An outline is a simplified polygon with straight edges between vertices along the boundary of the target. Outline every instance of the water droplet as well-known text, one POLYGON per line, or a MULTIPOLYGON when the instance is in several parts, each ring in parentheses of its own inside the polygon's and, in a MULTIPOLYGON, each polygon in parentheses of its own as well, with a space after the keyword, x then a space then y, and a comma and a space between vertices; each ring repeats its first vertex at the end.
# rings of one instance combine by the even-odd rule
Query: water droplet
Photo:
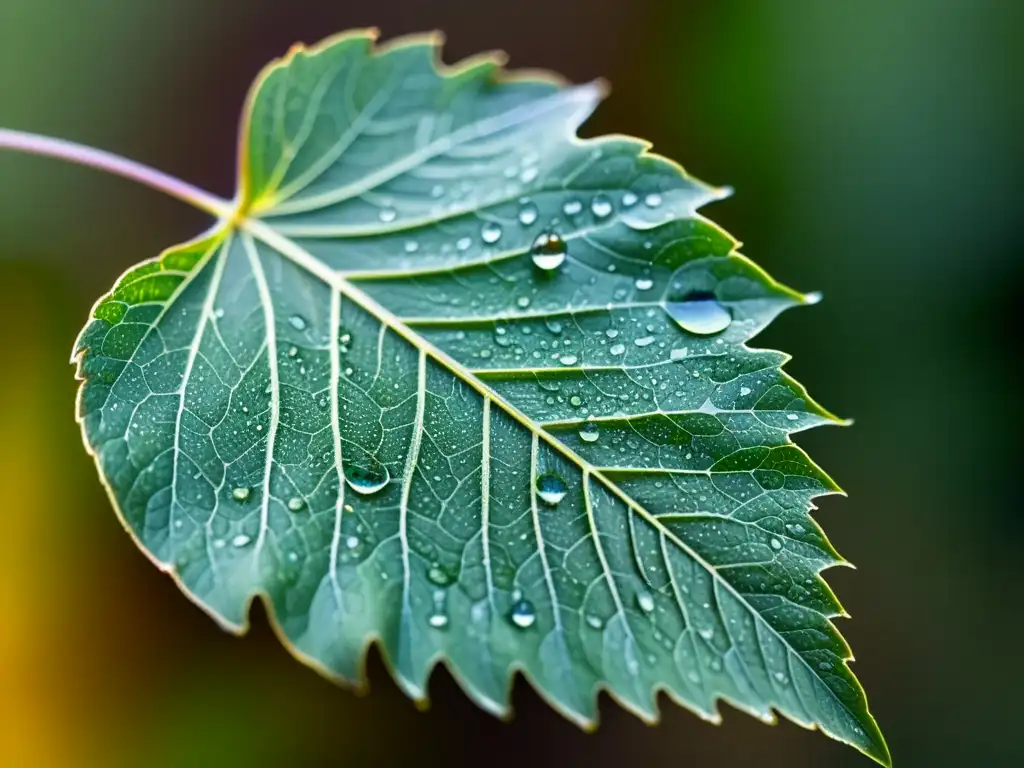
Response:
POLYGON ((481 229, 481 237, 484 242, 488 244, 494 244, 502 237, 502 229, 500 225, 492 222, 486 222, 481 229))
POLYGON ((216 319, 221 319, 223 318, 225 314, 225 310, 222 308, 218 308, 214 311, 214 315, 216 319))
POLYGON ((698 633, 702 639, 706 641, 710 641, 714 636, 714 629, 710 628, 699 629, 698 633))
POLYGON ((788 679, 784 673, 780 671, 776 671, 773 676, 777 682, 782 683, 786 683, 788 679))
POLYGON ((600 436, 598 425, 592 421, 590 422, 586 422, 580 429, 578 434, 581 440, 588 443, 596 442, 600 436))
POLYGON ((803 297, 803 302, 808 305, 813 305, 819 303, 823 298, 823 293, 816 291, 805 294, 803 297))
POLYGON ((232 545, 238 548, 246 546, 251 540, 250 536, 243 534, 239 534, 232 539, 232 545))
POLYGON ((439 198, 443 196, 445 191, 444 186, 440 184, 437 184, 432 187, 431 192, 431 197, 435 198, 439 198))
POLYGON ((619 356, 624 354, 626 347, 622 344, 616 344, 609 348, 610 354, 614 356, 619 356))
POLYGON ((405 241, 404 247, 405 253, 416 253, 419 249, 419 243, 413 240, 405 241))
POLYGON ((631 192, 627 192, 623 194, 622 202, 623 206, 627 208, 631 207, 638 202, 638 197, 635 193, 631 192))
POLYGON ((827 671, 832 669, 832 664, 828 662, 821 662, 818 664, 818 668, 823 671, 827 671))
POLYGON ((578 361, 578 356, 570 354, 565 354, 567 355, 562 355, 559 359, 562 364, 568 366, 575 365, 578 361))
POLYGON ((798 414, 793 413, 789 413, 788 415, 787 413, 787 419, 791 421, 795 421, 799 419, 798 414))
POLYGON ((533 605, 528 601, 524 600, 520 600, 514 604, 511 614, 511 620, 517 627, 525 629, 530 627, 536 622, 536 614, 533 605))
POLYGON ((638 591, 636 595, 637 604, 644 613, 649 613, 653 611, 655 607, 654 599, 647 591, 638 591))
POLYGON ((538 209, 533 203, 528 201, 523 203, 518 215, 519 222, 524 226, 529 226, 536 222, 538 215, 538 209))
POLYGON ((674 361, 678 361, 683 359, 687 357, 689 351, 687 347, 680 348, 675 348, 670 351, 670 360, 674 361))
POLYGON ((367 469, 350 465, 345 467, 344 472, 346 481, 353 490, 362 495, 371 495, 380 491, 388 484, 390 477, 388 470, 382 465, 375 469, 367 469))
POLYGON ((289 324, 295 329, 301 331, 306 329, 307 323, 305 319, 301 316, 296 314, 289 317, 289 324))
POLYGON ((582 397, 576 395, 571 396, 569 401, 572 406, 577 408, 581 406, 583 402, 582 397))
POLYGON ((591 210, 594 215, 599 218, 604 218, 611 214, 613 209, 611 200, 605 194, 598 194, 592 199, 591 206, 591 210))
POLYGON ((640 291, 644 291, 648 290, 652 288, 654 284, 652 279, 648 278, 637 278, 634 284, 636 289, 640 291))
POLYGON ((614 339, 619 335, 619 331, 614 328, 609 328, 605 330, 605 335, 610 339, 614 339))
POLYGON ((533 166, 523 169, 519 179, 525 184, 528 184, 537 178, 538 174, 538 169, 533 166))
POLYGON ((296 512, 302 510, 306 504, 302 498, 296 496, 289 499, 287 503, 288 509, 293 512, 296 512))
POLYGON ((456 248, 460 251, 465 251, 469 249, 472 243, 471 238, 467 237, 461 237, 456 243, 456 248))
POLYGON ((397 211, 389 207, 380 209, 379 214, 379 218, 381 222, 388 223, 394 221, 397 216, 397 211))
POLYGON ((580 213, 582 209, 582 203, 578 200, 568 200, 563 206, 563 213, 568 216, 573 216, 580 213))
POLYGON ((347 549, 354 549, 358 547, 360 542, 358 537, 351 535, 346 538, 345 542, 347 549))
POLYGON ((447 615, 443 613, 433 613, 428 620, 430 626, 436 629, 444 629, 448 624, 449 619, 447 615))
POLYGON ((445 586, 449 584, 451 580, 449 574, 439 566, 435 565, 428 570, 427 575, 428 579, 434 584, 440 586, 445 586))
POLYGON ((783 545, 779 539, 773 537, 770 541, 771 547, 776 550, 781 550, 783 545))
POLYGON ((745 386, 741 386, 740 391, 740 395, 742 396, 746 396, 750 394, 752 390, 748 387, 745 386))
POLYGON ((654 336, 644 336, 646 337, 641 337, 634 340, 634 344, 638 347, 646 347, 654 342, 654 336))
POLYGON ((728 310, 717 301, 712 293, 699 293, 692 295, 683 301, 677 302, 671 302, 666 305, 667 311, 684 330, 697 335, 708 335, 718 333, 726 329, 732 323, 732 318, 728 310))
POLYGON ((532 246, 531 254, 534 265, 543 271, 551 271, 556 269, 564 262, 567 251, 566 245, 560 236, 555 233, 542 233, 535 240, 532 246))
POLYGON ((544 474, 539 477, 536 482, 537 491, 542 501, 549 505, 554 506, 563 500, 567 493, 567 487, 564 481, 556 475, 552 474, 544 474))
POLYGON ((595 615, 587 615, 585 618, 587 625, 594 629, 601 629, 603 626, 603 622, 601 618, 595 615))
POLYGON ((646 196, 644 201, 646 206, 650 208, 656 208, 660 206, 662 202, 662 198, 660 194, 656 193, 651 193, 646 196))
POLYGON ((232 496, 236 501, 243 502, 247 500, 250 496, 251 490, 247 487, 237 487, 232 490, 232 496))
POLYGON ((517 298, 516 303, 517 306, 524 309, 530 306, 531 301, 528 296, 522 296, 517 298))

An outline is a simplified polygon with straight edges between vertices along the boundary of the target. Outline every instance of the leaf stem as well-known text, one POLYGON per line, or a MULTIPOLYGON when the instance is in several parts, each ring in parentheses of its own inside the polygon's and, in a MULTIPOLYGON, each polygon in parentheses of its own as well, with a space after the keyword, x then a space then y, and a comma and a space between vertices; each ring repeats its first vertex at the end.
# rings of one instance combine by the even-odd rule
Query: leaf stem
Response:
POLYGON ((231 201, 225 200, 177 178, 145 165, 105 151, 68 141, 20 131, 0 128, 0 150, 6 149, 36 155, 52 157, 101 170, 136 181, 190 204, 197 208, 221 218, 230 218, 234 207, 231 201))

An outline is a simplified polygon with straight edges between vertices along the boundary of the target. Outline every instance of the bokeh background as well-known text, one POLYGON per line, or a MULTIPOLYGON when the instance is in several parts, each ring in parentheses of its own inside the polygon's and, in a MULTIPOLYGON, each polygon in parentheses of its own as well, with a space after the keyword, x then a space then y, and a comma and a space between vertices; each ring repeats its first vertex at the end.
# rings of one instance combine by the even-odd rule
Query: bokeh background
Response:
MULTIPOLYGON (((509 51, 513 65, 554 68, 579 81, 608 76, 615 90, 585 131, 640 134, 708 182, 734 185, 738 195, 707 212, 745 242, 745 252, 791 286, 824 291, 825 303, 783 316, 759 341, 795 354, 789 368, 827 407, 857 420, 854 428, 803 434, 800 440, 851 494, 824 500, 818 515, 839 549, 860 568, 832 571, 831 580, 854 619, 841 626, 859 656, 855 665, 899 766, 1024 766, 1021 654, 1024 520, 1019 500, 1020 334, 1024 192, 1024 3, 1019 0, 518 0, 509 3, 460 0, 0 0, 0 125, 66 137, 126 154, 229 197, 233 183, 237 117, 249 82, 263 64, 297 40, 311 42, 348 27, 378 25, 386 36, 438 27, 448 33, 447 60, 494 47, 509 51)), ((126 267, 206 228, 205 217, 158 193, 84 169, 0 153, 0 522, 0 764, 7 766, 319 766, 340 765, 775 766, 867 766, 868 761, 849 749, 786 723, 770 728, 726 707, 724 727, 714 729, 665 701, 663 724, 652 730, 605 700, 602 728, 588 737, 550 711, 523 682, 516 686, 517 718, 505 726, 472 707, 442 669, 432 679, 433 709, 422 715, 397 692, 376 655, 371 664, 372 695, 357 698, 294 662, 276 642, 261 611, 245 640, 226 636, 143 558, 117 523, 77 434, 68 354, 91 305, 126 267)))

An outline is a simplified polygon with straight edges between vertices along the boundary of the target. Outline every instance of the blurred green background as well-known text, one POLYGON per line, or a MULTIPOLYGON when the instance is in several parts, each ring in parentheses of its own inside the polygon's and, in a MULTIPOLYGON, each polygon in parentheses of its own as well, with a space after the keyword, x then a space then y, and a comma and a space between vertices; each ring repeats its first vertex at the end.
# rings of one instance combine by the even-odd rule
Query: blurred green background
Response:
MULTIPOLYGON (((827 407, 857 420, 855 428, 803 434, 800 441, 851 495, 824 500, 818 516, 841 551, 860 567, 829 576, 854 620, 841 625, 858 656, 856 667, 899 766, 1024 766, 1020 605, 1024 520, 1012 478, 1020 459, 1017 341, 1024 201, 1024 3, 1019 0, 524 0, 502 3, 408 0, 0 0, 0 126, 57 135, 120 152, 229 197, 233 183, 237 118, 248 84, 263 64, 298 40, 310 42, 351 26, 379 25, 386 36, 438 27, 448 34, 448 61, 488 48, 505 48, 515 65, 554 68, 579 81, 608 76, 615 91, 584 131, 640 134, 708 182, 735 185, 738 195, 707 212, 747 244, 743 250, 785 283, 826 294, 824 304, 784 316, 758 341, 795 354, 789 368, 827 407)), ((726 707, 724 728, 711 727, 665 701, 663 725, 652 730, 605 700, 602 729, 588 737, 555 714, 522 682, 515 689, 515 724, 505 726, 472 707, 442 669, 432 679, 433 709, 423 715, 401 696, 375 656, 371 663, 372 696, 355 697, 299 665, 277 644, 262 614, 244 641, 225 635, 139 553, 117 522, 78 438, 69 351, 92 303, 125 268, 205 228, 206 218, 167 197, 93 171, 0 153, 0 340, 0 487, 4 500, 0 538, 0 764, 14 766, 178 766, 479 765, 866 766, 858 753, 786 723, 771 729, 726 707)))

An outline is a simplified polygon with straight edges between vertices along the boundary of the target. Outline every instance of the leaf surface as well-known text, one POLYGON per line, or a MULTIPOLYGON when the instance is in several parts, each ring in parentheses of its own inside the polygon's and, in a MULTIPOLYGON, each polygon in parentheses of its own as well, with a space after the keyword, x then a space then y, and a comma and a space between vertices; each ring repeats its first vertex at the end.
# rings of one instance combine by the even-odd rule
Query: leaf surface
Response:
POLYGON ((645 720, 657 719, 657 691, 715 722, 719 698, 769 722, 776 711, 888 763, 888 752, 847 663, 850 651, 830 621, 843 611, 819 573, 842 561, 809 514, 813 498, 839 490, 789 437, 798 430, 837 421, 780 369, 787 357, 746 344, 781 311, 811 300, 778 284, 736 251, 737 243, 696 211, 722 195, 630 137, 579 140, 575 132, 602 96, 600 85, 568 86, 549 76, 507 76, 490 57, 440 66, 435 39, 419 37, 375 49, 371 32, 345 34, 271 64, 254 85, 243 126, 238 214, 204 236, 129 271, 97 306, 76 347, 81 386, 77 414, 115 506, 141 548, 226 629, 242 631, 253 596, 264 596, 282 639, 299 658, 332 677, 359 684, 367 645, 377 639, 398 683, 412 697, 423 700, 432 666, 443 660, 473 700, 495 714, 507 713, 511 677, 518 669, 565 716, 584 726, 596 722, 596 693, 602 689, 645 720))

